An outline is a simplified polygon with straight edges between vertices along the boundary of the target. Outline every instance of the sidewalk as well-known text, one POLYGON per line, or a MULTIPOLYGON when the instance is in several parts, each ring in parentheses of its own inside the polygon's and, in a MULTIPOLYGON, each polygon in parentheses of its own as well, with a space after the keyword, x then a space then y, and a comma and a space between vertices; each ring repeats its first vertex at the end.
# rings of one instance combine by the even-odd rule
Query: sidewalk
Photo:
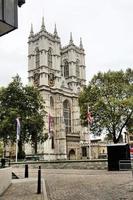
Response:
POLYGON ((12 180, 12 184, 11 185, 3 195, 4 196, 0 196, 0 200, 44 200, 43 187, 42 188, 42 192, 41 194, 37 194, 37 179, 33 178, 27 178, 29 179, 25 178, 27 179, 16 179, 12 180))

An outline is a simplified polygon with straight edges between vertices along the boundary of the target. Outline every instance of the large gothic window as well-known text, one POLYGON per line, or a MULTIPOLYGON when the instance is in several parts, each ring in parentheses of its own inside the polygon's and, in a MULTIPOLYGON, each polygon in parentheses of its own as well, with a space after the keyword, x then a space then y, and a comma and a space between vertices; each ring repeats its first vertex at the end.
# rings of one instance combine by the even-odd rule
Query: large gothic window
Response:
POLYGON ((65 61, 64 64, 64 76, 65 78, 69 77, 69 65, 68 61, 65 61))
POLYGON ((40 49, 36 48, 36 52, 35 57, 36 68, 38 68, 40 65, 40 55, 39 50, 40 49))
POLYGON ((68 100, 65 100, 63 104, 63 113, 64 117, 65 129, 66 134, 70 133, 71 131, 71 111, 70 104, 68 100))
POLYGON ((52 68, 52 50, 53 49, 49 48, 48 53, 48 67, 52 68))
POLYGON ((79 64, 79 60, 77 60, 76 63, 76 77, 79 78, 80 74, 79 64))

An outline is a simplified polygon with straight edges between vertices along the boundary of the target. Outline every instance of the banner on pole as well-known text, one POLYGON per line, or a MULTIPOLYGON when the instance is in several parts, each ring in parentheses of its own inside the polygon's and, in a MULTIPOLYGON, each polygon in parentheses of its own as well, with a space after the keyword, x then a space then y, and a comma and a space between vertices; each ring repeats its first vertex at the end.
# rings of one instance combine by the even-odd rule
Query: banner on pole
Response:
POLYGON ((94 119, 93 118, 91 112, 88 111, 87 115, 87 119, 89 124, 92 124, 94 119))

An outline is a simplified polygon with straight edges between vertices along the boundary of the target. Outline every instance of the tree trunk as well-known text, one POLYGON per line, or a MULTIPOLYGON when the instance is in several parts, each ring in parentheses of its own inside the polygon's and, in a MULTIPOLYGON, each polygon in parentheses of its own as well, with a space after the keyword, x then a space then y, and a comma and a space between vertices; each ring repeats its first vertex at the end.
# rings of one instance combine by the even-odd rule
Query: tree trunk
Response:
POLYGON ((20 159, 24 159, 25 155, 24 156, 25 153, 23 151, 23 145, 21 140, 19 140, 18 143, 18 158, 20 159))
POLYGON ((34 153, 37 154, 37 134, 35 132, 32 139, 34 151, 34 153))
POLYGON ((37 153, 37 141, 35 141, 34 145, 34 149, 36 155, 37 153))
POLYGON ((120 132, 117 138, 116 139, 116 135, 113 134, 113 140, 114 144, 120 143, 119 142, 121 138, 121 134, 120 132))
POLYGON ((18 142, 18 152, 21 153, 22 151, 22 141, 20 139, 18 142))

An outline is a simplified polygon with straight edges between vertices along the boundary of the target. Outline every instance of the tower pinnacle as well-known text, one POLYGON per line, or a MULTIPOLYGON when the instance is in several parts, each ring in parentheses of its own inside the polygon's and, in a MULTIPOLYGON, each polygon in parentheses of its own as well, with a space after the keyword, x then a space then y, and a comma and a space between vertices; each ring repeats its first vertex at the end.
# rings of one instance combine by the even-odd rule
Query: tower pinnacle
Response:
POLYGON ((73 44, 72 32, 70 32, 70 39, 69 44, 73 44))
POLYGON ((80 36, 80 49, 83 49, 82 38, 80 36))
POLYGON ((55 23, 54 31, 54 35, 57 36, 58 36, 56 25, 55 23))
POLYGON ((33 24, 31 22, 31 25, 30 36, 33 36, 34 35, 33 28, 33 24))
POLYGON ((44 31, 45 30, 44 17, 42 17, 42 20, 41 31, 44 31))

